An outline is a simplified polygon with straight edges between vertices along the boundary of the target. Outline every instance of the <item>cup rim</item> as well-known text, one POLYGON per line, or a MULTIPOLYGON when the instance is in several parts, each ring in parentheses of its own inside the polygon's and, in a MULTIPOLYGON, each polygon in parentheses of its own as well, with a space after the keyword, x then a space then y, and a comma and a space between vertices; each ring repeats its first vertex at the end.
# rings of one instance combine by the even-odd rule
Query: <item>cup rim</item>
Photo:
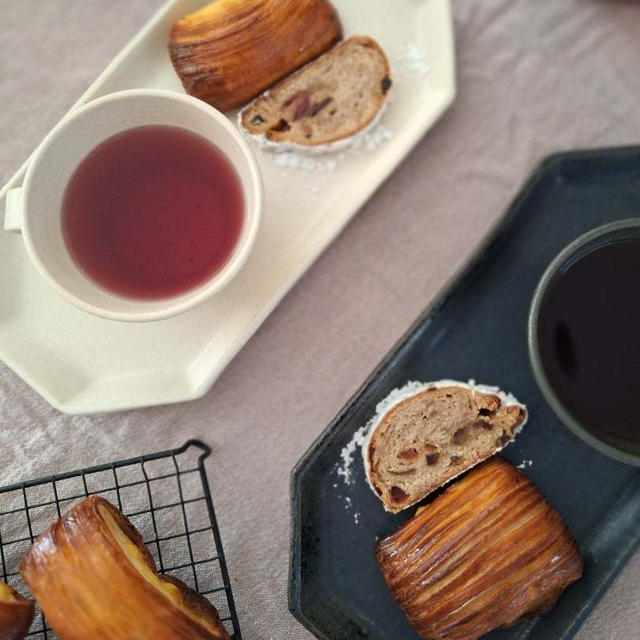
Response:
MULTIPOLYGON (((29 257, 39 272, 49 285, 68 302, 92 315, 107 319, 128 322, 143 322, 167 319, 181 314, 195 307, 225 287, 237 274, 247 261, 256 239, 262 218, 263 185, 256 159, 246 140, 226 116, 210 105, 192 96, 176 91, 157 89, 129 89, 110 93, 92 100, 69 112, 45 137, 29 164, 22 187, 22 207, 24 211, 33 178, 42 157, 51 143, 81 115, 99 108, 106 104, 133 97, 149 98, 179 102, 204 113, 229 134, 237 144, 247 165, 254 203, 250 215, 246 216, 247 230, 237 243, 233 253, 221 271, 214 274, 203 284, 193 290, 192 296, 189 290, 178 296, 141 301, 131 298, 133 302, 143 303, 146 308, 133 311, 118 311, 89 303, 58 282, 51 274, 41 259, 32 237, 28 217, 24 218, 21 231, 29 257), (165 303, 162 309, 153 308, 154 302, 165 303), (167 304, 173 297, 177 298, 175 304, 167 304)), ((125 125, 120 131, 127 130, 125 125)), ((109 291, 113 295, 119 295, 109 291)))
POLYGON ((562 423, 583 441, 602 453, 621 462, 635 466, 640 466, 640 453, 633 453, 617 447, 595 436, 580 423, 566 408, 558 397, 549 381, 542 364, 537 329, 541 304, 550 283, 562 265, 577 251, 592 241, 609 233, 615 231, 633 228, 640 228, 640 218, 631 218, 617 221, 600 226, 580 236, 560 251, 547 267, 539 281, 534 292, 529 312, 527 325, 528 335, 528 350, 530 363, 537 383, 545 399, 562 423))

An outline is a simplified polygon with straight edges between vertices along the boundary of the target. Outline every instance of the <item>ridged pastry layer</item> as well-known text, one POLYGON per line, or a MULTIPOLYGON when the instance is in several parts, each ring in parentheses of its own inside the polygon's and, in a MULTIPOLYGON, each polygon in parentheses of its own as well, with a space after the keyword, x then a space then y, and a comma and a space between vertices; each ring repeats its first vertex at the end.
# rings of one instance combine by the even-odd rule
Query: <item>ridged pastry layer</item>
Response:
POLYGON ((220 110, 225 111, 244 104, 283 77, 325 51, 341 38, 342 30, 336 11, 327 0, 219 0, 179 20, 173 25, 169 40, 169 52, 174 67, 187 93, 204 100, 220 110))
POLYGON ((216 609, 203 597, 175 578, 157 574, 153 558, 144 545, 140 534, 123 514, 106 500, 97 496, 90 496, 75 506, 35 540, 22 559, 21 570, 22 576, 57 635, 63 640, 208 640, 229 640, 229 635, 220 621, 216 609))
POLYGON ((427 640, 473 640, 495 628, 511 625, 522 618, 538 615, 550 609, 565 588, 581 576, 583 564, 578 546, 561 518, 528 478, 514 467, 497 456, 476 468, 456 482, 394 533, 378 542, 376 555, 390 591, 418 633, 427 640))

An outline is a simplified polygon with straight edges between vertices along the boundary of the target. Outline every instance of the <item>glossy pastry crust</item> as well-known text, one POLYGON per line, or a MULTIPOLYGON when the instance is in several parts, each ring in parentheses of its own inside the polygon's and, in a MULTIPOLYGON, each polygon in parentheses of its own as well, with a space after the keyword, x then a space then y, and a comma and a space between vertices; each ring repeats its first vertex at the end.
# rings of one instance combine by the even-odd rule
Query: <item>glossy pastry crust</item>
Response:
POLYGON ((106 500, 97 496, 90 496, 72 508, 37 539, 23 557, 21 565, 22 576, 57 635, 63 640, 131 640, 132 636, 139 640, 229 640, 229 635, 221 623, 216 609, 204 598, 175 578, 157 575, 153 558, 144 545, 141 536, 125 516, 106 500))
POLYGON ((34 602, 22 597, 4 582, 0 582, 0 640, 22 640, 28 632, 34 616, 34 602))
POLYGON ((220 110, 225 111, 244 104, 283 77, 325 51, 341 38, 342 30, 336 11, 327 0, 219 0, 179 20, 172 27, 169 40, 169 51, 172 63, 187 93, 204 100, 220 110))
POLYGON ((495 628, 511 625, 522 618, 536 616, 551 609, 563 590, 582 575, 583 562, 577 544, 560 517, 528 478, 502 459, 495 457, 468 473, 391 535, 379 541, 376 547, 376 554, 390 591, 418 633, 427 640, 473 640, 495 628))

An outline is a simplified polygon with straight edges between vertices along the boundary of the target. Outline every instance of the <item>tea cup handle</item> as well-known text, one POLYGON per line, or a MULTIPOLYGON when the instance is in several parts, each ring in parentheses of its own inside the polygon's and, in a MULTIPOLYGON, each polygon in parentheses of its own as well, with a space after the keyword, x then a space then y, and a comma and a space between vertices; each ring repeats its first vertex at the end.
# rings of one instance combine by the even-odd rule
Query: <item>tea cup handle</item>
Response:
POLYGON ((23 214, 22 207, 22 188, 14 188, 7 191, 5 201, 5 207, 4 230, 10 232, 17 233, 21 233, 22 229, 23 214))

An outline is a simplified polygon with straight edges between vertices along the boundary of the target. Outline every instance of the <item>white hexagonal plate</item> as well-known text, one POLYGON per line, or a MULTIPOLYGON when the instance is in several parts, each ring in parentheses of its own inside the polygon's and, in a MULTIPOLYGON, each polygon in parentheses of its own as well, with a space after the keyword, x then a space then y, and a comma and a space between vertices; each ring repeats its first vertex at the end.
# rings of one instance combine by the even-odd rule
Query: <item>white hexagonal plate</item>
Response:
MULTIPOLYGON (((389 55, 394 79, 392 99, 380 122, 386 132, 375 149, 360 148, 314 159, 314 170, 285 163, 294 159, 256 150, 265 185, 264 221, 256 246, 246 266, 228 287, 205 304, 177 318, 154 323, 128 324, 94 318, 70 305, 51 290, 29 262, 19 235, 0 232, 0 358, 57 409, 70 413, 108 411, 195 399, 207 392, 219 374, 298 279, 451 103, 455 93, 453 34, 449 0, 334 0, 347 35, 358 33, 374 36, 389 55)), ((149 87, 183 91, 166 54, 169 25, 177 18, 204 5, 203 0, 173 0, 165 5, 109 65, 74 106, 119 89, 149 87)), ((0 210, 8 188, 20 186, 28 161, 0 192, 0 210)))

